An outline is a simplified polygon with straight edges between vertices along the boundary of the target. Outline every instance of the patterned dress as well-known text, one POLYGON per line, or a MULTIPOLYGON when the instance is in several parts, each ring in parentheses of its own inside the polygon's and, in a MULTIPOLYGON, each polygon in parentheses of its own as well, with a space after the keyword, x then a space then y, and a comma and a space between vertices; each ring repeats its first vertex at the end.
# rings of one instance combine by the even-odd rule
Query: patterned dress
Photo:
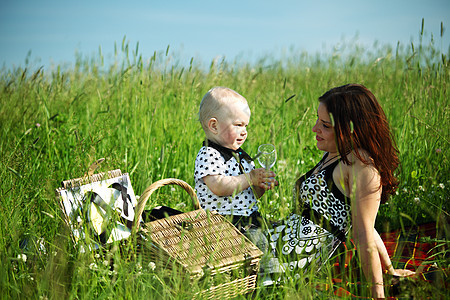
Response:
POLYGON ((269 230, 269 239, 272 253, 275 258, 271 259, 270 266, 267 271, 277 273, 304 269, 314 262, 319 269, 322 262, 328 259, 345 238, 350 228, 351 215, 350 199, 344 196, 334 183, 332 178, 332 174, 340 159, 314 174, 313 172, 329 155, 325 155, 318 165, 299 179, 296 184, 294 198, 300 207, 301 214, 292 213, 285 221, 269 230))

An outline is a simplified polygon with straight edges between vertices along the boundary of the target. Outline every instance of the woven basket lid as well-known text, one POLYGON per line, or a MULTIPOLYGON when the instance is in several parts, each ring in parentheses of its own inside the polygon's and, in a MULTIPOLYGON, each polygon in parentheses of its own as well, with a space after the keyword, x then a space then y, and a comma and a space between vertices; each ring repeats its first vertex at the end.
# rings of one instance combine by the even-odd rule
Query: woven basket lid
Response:
POLYGON ((213 269, 217 269, 254 260, 258 261, 263 254, 259 249, 233 225, 221 215, 215 212, 208 212, 201 209, 189 212, 146 223, 143 229, 144 234, 149 238, 155 249, 155 251, 159 251, 159 258, 164 257, 172 259, 192 275, 202 274, 205 268, 213 269))

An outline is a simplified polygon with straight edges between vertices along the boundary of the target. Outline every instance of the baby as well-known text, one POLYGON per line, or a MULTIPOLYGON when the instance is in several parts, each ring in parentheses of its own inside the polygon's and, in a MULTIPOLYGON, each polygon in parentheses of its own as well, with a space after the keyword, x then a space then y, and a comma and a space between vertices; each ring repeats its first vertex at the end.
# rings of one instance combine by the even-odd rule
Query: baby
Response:
POLYGON ((206 93, 201 102, 199 112, 199 120, 205 133, 206 139, 196 158, 195 165, 195 186, 201 207, 206 210, 213 210, 223 215, 231 216, 231 222, 244 232, 251 226, 258 228, 262 226, 256 200, 267 191, 279 183, 274 179, 275 173, 261 168, 255 169, 255 165, 251 157, 240 148, 244 143, 247 137, 247 127, 249 123, 251 113, 246 99, 235 91, 225 87, 214 87, 206 93))

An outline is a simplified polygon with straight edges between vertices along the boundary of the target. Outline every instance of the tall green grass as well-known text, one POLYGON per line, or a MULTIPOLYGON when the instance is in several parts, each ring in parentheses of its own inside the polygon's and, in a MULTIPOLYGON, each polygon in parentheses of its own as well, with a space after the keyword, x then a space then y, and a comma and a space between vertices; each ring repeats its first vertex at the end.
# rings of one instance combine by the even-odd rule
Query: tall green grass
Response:
MULTIPOLYGON (((331 87, 351 82, 362 83, 374 92, 387 114, 400 151, 401 167, 398 172, 400 187, 397 194, 386 204, 381 206, 376 229, 383 231, 437 221, 440 230, 448 222, 450 177, 448 155, 450 136, 449 86, 450 82, 449 51, 433 39, 421 34, 419 44, 390 46, 375 44, 367 49, 352 43, 339 45, 330 53, 315 55, 293 50, 280 60, 267 56, 252 64, 238 61, 215 60, 206 66, 192 59, 187 62, 180 61, 170 47, 149 56, 139 53, 139 44, 132 51, 125 38, 120 46, 116 45, 112 63, 106 64, 102 51, 92 57, 77 56, 74 67, 58 66, 51 68, 28 65, 12 69, 3 69, 0 76, 0 200, 0 284, 2 298, 156 298, 189 298, 192 286, 186 287, 178 277, 167 283, 161 274, 116 251, 100 256, 91 253, 81 254, 74 248, 54 192, 62 180, 81 177, 96 159, 106 157, 98 172, 117 169, 130 173, 133 188, 138 195, 150 184, 162 178, 175 177, 186 181, 193 186, 194 160, 204 138, 197 116, 199 102, 207 90, 218 85, 230 87, 246 97, 252 110, 248 139, 244 147, 250 154, 255 154, 258 144, 270 142, 276 145, 279 158, 275 168, 280 185, 275 191, 268 192, 260 201, 261 212, 270 219, 281 219, 293 210, 292 187, 297 177, 312 167, 320 158, 311 129, 316 118, 317 98, 331 87), (25 249, 19 245, 25 238, 29 243, 26 263, 19 258, 25 249), (104 263, 105 255, 115 256, 114 272, 104 263), (34 247, 39 239, 45 241, 45 251, 34 247)), ((315 278, 308 274, 276 288, 257 289, 254 296, 264 298, 328 298, 330 292, 316 290, 311 282, 327 282, 327 277, 315 278)), ((154 193, 149 201, 149 208, 162 204, 187 211, 192 209, 189 198, 182 190, 165 187, 154 193)), ((423 284, 415 286, 412 295, 444 295, 449 293, 434 285, 423 284)), ((443 251, 436 258, 438 265, 448 267, 448 231, 440 240, 443 251)), ((368 295, 354 287, 353 293, 368 295)))

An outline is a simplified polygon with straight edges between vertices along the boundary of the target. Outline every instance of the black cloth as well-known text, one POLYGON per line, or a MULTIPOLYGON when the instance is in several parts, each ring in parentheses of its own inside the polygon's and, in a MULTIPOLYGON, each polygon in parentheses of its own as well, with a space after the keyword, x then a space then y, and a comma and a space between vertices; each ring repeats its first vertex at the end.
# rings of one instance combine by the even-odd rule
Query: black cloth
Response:
POLYGON ((210 140, 207 140, 203 142, 203 146, 208 147, 210 147, 216 149, 224 158, 226 162, 232 158, 234 156, 238 162, 241 173, 244 173, 243 167, 241 163, 242 160, 244 159, 248 161, 253 161, 249 154, 246 153, 243 149, 239 148, 236 150, 230 149, 222 146, 210 140))

